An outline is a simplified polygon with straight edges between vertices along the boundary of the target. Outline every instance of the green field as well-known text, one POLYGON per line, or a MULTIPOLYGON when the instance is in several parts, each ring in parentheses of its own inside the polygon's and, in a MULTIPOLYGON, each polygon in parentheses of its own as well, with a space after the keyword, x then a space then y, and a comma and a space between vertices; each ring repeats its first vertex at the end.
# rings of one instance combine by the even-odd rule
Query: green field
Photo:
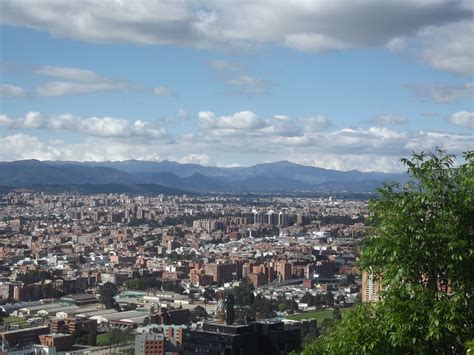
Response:
MULTIPOLYGON (((293 320, 310 319, 316 319, 317 321, 318 327, 320 326, 322 321, 327 318, 329 319, 333 319, 333 309, 324 309, 326 310, 311 311, 297 314, 291 315, 284 317, 287 319, 293 320)), ((349 308, 340 308, 341 314, 342 315, 346 312, 350 310, 349 308)))
POLYGON ((35 324, 27 322, 26 319, 19 317, 7 316, 2 319, 3 324, 10 326, 14 325, 18 325, 20 329, 26 328, 33 327, 41 325, 48 325, 47 321, 44 322, 46 323, 37 323, 35 324))
POLYGON ((98 334, 96 340, 97 346, 107 346, 122 343, 127 343, 133 341, 135 338, 134 334, 133 334, 129 332, 117 331, 113 331, 111 332, 102 334, 98 334))

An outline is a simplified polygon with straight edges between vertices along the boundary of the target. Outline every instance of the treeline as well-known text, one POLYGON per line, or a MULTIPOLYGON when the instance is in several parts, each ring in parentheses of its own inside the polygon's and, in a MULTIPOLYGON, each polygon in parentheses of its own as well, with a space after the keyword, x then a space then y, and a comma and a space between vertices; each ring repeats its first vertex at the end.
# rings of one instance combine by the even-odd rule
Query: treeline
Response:
POLYGON ((163 291, 167 291, 176 293, 181 294, 183 293, 185 289, 178 282, 170 280, 163 281, 155 277, 146 277, 144 278, 127 280, 124 285, 128 290, 142 291, 146 291, 150 289, 162 289, 163 291))
POLYGON ((161 280, 158 279, 154 277, 146 277, 144 278, 127 280, 125 283, 125 287, 130 290, 145 291, 149 289, 156 288, 161 288, 162 284, 161 280))
POLYGON ((253 292, 255 287, 249 282, 244 280, 240 285, 229 290, 228 293, 234 296, 236 320, 237 323, 243 323, 249 320, 253 320, 257 318, 263 319, 276 317, 277 313, 285 311, 292 314, 298 310, 298 304, 293 300, 289 300, 282 297, 270 300, 260 295, 255 296, 253 292))

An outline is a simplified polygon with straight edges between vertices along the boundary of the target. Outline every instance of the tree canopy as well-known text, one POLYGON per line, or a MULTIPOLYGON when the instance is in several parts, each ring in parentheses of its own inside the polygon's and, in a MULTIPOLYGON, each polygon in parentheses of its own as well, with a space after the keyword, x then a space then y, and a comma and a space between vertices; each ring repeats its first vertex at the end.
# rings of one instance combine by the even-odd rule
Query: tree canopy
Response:
POLYGON ((118 294, 118 289, 116 285, 110 282, 107 282, 99 288, 99 301, 108 309, 113 308, 116 306, 116 302, 114 297, 118 294))
POLYGON ((354 311, 350 312, 327 333, 304 348, 303 354, 450 354, 465 353, 468 343, 473 337, 474 306, 473 302, 474 280, 473 220, 474 212, 473 196, 474 182, 473 152, 465 153, 463 163, 457 166, 455 157, 439 150, 433 153, 415 154, 411 160, 401 159, 408 168, 409 180, 405 185, 391 184, 379 189, 379 197, 369 203, 371 232, 364 240, 359 266, 363 270, 374 274, 382 284, 381 300, 376 303, 359 305, 354 311))

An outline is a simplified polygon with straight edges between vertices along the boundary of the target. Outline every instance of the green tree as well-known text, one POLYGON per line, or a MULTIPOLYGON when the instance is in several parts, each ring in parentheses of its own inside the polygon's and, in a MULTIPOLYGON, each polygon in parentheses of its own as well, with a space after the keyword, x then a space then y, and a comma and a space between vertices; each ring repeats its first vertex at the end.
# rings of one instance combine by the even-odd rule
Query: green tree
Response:
POLYGON ((402 159, 403 163, 408 167, 409 181, 402 186, 397 184, 387 185, 379 191, 379 198, 370 202, 370 222, 374 228, 365 240, 360 262, 361 269, 374 274, 382 283, 384 290, 378 303, 359 305, 353 312, 349 312, 327 333, 304 349, 303 354, 452 354, 465 353, 468 341, 473 337, 474 306, 473 301, 474 279, 473 221, 474 211, 474 165, 472 152, 464 154, 464 163, 455 166, 455 157, 439 150, 434 153, 414 155, 412 160, 402 159))
POLYGON ((204 307, 200 306, 196 306, 191 312, 191 320, 192 322, 196 322, 202 319, 205 319, 209 316, 208 315, 204 307))
POLYGON ((125 283, 125 287, 128 289, 133 290, 138 290, 145 291, 149 289, 156 288, 161 288, 162 285, 160 280, 154 277, 146 277, 144 278, 127 280, 125 283))
POLYGON ((100 287, 99 292, 99 301, 108 309, 113 308, 116 306, 116 302, 114 297, 117 295, 118 291, 117 286, 110 282, 106 283, 100 287))
POLYGON ((184 287, 179 284, 178 282, 170 280, 167 280, 162 283, 162 288, 164 291, 168 291, 176 293, 181 294, 185 291, 184 287))
POLYGON ((93 330, 90 330, 87 336, 87 344, 92 346, 96 346, 97 330, 95 329, 91 329, 93 330))
POLYGON ((215 291, 213 289, 209 288, 205 288, 204 292, 203 293, 203 297, 206 303, 215 299, 216 295, 215 291))
POLYGON ((310 307, 314 305, 316 298, 316 297, 312 295, 308 290, 303 296, 301 299, 301 302, 304 303, 308 304, 310 307))
POLYGON ((334 305, 334 297, 331 291, 327 291, 327 292, 324 296, 324 300, 327 305, 331 307, 334 305))
POLYGON ((252 283, 251 283, 246 279, 245 279, 240 282, 239 286, 235 287, 234 287, 228 291, 230 293, 234 295, 236 305, 247 306, 253 304, 255 299, 253 291, 254 291, 254 287, 252 283))

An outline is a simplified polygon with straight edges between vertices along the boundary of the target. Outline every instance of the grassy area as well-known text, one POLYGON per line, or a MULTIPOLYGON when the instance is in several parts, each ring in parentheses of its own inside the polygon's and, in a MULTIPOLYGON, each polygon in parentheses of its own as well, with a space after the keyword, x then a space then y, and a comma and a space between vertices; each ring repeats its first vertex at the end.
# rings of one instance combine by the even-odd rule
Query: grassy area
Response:
POLYGON ((96 342, 97 346, 104 346, 115 345, 121 343, 125 343, 133 341, 135 337, 134 334, 133 334, 129 332, 113 331, 111 332, 97 335, 96 342))
MULTIPOLYGON (((311 311, 287 316, 286 319, 296 320, 307 319, 316 319, 318 324, 318 328, 320 326, 322 321, 327 318, 329 319, 333 319, 333 309, 327 309, 323 310, 311 311)), ((342 315, 346 312, 350 310, 349 308, 340 308, 341 314, 342 315)))
POLYGON ((110 337, 109 333, 105 333, 103 334, 98 334, 96 340, 97 347, 98 346, 106 346, 110 344, 110 337))
POLYGON ((6 324, 10 325, 15 324, 26 323, 26 321, 24 318, 8 316, 3 318, 3 323, 6 324))
POLYGON ((26 328, 33 327, 41 325, 45 325, 47 324, 47 320, 46 319, 44 323, 33 323, 27 322, 27 320, 23 318, 19 317, 16 317, 8 316, 3 318, 2 323, 9 326, 16 325, 18 325, 20 329, 21 328, 26 328))

